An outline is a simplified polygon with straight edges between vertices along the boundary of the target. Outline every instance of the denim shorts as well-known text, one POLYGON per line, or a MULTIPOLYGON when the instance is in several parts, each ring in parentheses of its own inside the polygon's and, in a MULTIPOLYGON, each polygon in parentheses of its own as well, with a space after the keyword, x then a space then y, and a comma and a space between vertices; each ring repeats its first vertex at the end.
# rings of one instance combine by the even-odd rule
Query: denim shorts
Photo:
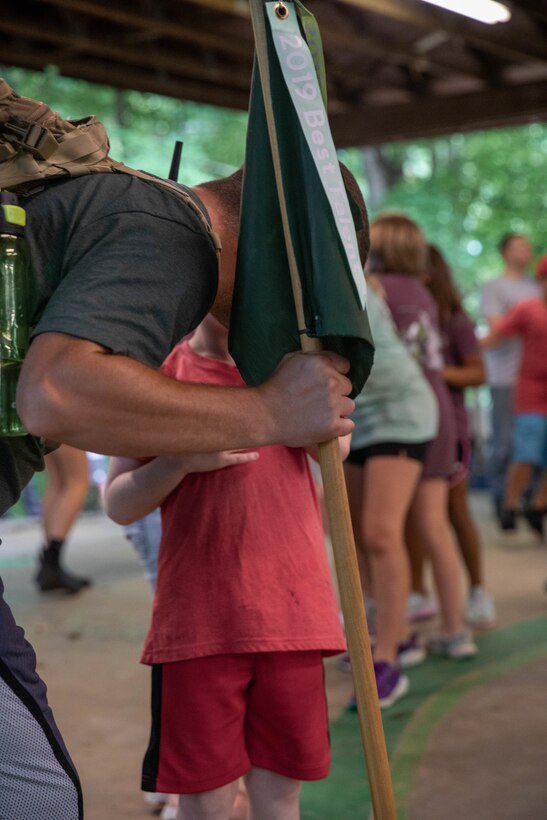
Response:
POLYGON ((541 466, 547 469, 547 415, 533 413, 517 414, 515 424, 513 461, 541 466))

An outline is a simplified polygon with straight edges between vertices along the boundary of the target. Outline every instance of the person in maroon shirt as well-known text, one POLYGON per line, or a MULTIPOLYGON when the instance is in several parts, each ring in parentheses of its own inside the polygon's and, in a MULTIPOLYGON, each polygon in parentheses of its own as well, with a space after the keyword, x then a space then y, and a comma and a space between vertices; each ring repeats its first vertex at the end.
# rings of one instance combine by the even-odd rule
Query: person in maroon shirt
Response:
POLYGON ((444 363, 442 374, 448 387, 453 405, 456 426, 457 460, 456 468, 450 479, 449 498, 449 516, 469 579, 469 594, 466 609, 466 620, 475 628, 491 628, 496 624, 496 614, 492 598, 485 586, 479 533, 472 516, 468 502, 468 489, 472 447, 464 394, 465 388, 484 384, 485 374, 480 347, 473 324, 463 309, 461 297, 454 283, 451 271, 441 252, 435 246, 429 245, 429 263, 426 283, 438 307, 444 363))
POLYGON ((464 626, 459 583, 459 560, 448 517, 448 491, 456 460, 456 440, 454 414, 450 396, 442 375, 443 364, 437 306, 423 282, 426 273, 428 257, 427 243, 419 226, 403 214, 387 213, 377 218, 371 225, 370 273, 377 274, 399 335, 420 366, 437 399, 439 410, 439 430, 436 438, 427 447, 423 473, 409 511, 406 539, 419 544, 431 558, 442 618, 442 633, 428 640, 429 653, 461 660, 476 655, 477 648, 469 631, 464 626))
POLYGON ((512 462, 509 473, 502 514, 502 527, 509 530, 515 528, 515 519, 521 505, 524 492, 530 481, 534 467, 543 469, 542 477, 530 502, 523 510, 523 514, 535 531, 542 537, 544 529, 544 518, 547 511, 547 254, 539 260, 536 272, 541 296, 521 302, 495 324, 490 334, 481 343, 486 347, 495 346, 508 337, 518 336, 522 342, 523 348, 522 359, 517 381, 515 401, 516 417, 512 462))

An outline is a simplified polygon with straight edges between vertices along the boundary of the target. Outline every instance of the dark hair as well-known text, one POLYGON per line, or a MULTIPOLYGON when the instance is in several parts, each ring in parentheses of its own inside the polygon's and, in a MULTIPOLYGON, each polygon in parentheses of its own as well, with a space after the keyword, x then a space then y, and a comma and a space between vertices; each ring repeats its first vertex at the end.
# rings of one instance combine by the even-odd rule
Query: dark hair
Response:
POLYGON ((511 232, 504 235, 501 239, 498 246, 499 252, 503 255, 508 246, 514 239, 521 238, 525 238, 523 234, 511 232))
POLYGON ((427 269, 427 278, 426 283, 437 305, 441 324, 445 324, 455 312, 463 311, 461 296, 454 282, 451 270, 444 257, 437 247, 429 244, 429 257, 427 269))
POLYGON ((356 233, 361 264, 364 268, 370 249, 370 232, 368 215, 365 202, 361 191, 356 179, 352 173, 344 164, 340 162, 340 169, 349 200, 352 214, 355 206, 358 210, 360 219, 355 220, 355 213, 353 218, 356 223, 356 233))

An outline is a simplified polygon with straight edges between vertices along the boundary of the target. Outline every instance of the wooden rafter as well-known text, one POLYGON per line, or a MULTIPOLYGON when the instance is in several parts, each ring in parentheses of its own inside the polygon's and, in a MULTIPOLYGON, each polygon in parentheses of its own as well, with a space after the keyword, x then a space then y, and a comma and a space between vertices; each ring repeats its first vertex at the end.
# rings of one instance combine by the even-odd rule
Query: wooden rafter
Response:
POLYGON ((232 89, 180 78, 173 78, 158 73, 105 63, 78 60, 74 55, 65 55, 59 52, 53 60, 51 52, 41 52, 37 50, 25 51, 17 47, 2 46, 2 62, 7 65, 18 65, 29 68, 39 70, 48 65, 55 64, 64 75, 125 89, 127 88, 171 96, 177 98, 242 110, 246 110, 248 105, 248 93, 242 92, 232 89))
POLYGON ((472 44, 477 48, 505 59, 516 61, 533 58, 547 63, 547 41, 542 38, 539 43, 533 40, 519 41, 513 31, 509 32, 498 25, 487 37, 483 30, 490 27, 474 23, 452 13, 439 10, 432 12, 415 4, 411 5, 405 0, 338 0, 344 3, 404 23, 413 25, 419 28, 434 30, 441 29, 472 44))
POLYGON ((145 48, 133 48, 120 42, 92 37, 68 34, 56 27, 20 22, 0 14, 0 31, 12 34, 19 37, 27 37, 37 42, 49 43, 64 49, 73 55, 77 52, 127 65, 147 67, 154 70, 170 71, 175 77, 179 75, 223 86, 230 86, 248 91, 250 82, 251 58, 239 68, 216 66, 211 63, 189 58, 176 53, 151 47, 145 48))
POLYGON ((384 142, 434 136, 472 129, 482 129, 520 124, 547 118, 547 82, 516 86, 511 89, 503 88, 473 94, 439 97, 430 97, 402 105, 380 105, 364 107, 345 114, 331 116, 331 124, 336 144, 340 147, 370 144, 380 144, 384 142))
POLYGON ((243 40, 227 37, 220 33, 216 34, 198 27, 194 27, 173 21, 165 21, 132 11, 128 11, 117 8, 113 4, 105 5, 88 0, 37 0, 43 4, 47 4, 130 28, 142 29, 153 32, 158 36, 168 37, 201 46, 221 52, 233 55, 247 57, 250 48, 243 40))
MULTIPOLYGON (((487 26, 413 0, 308 0, 320 24, 326 56, 330 111, 341 146, 526 121, 534 115, 547 118, 540 80, 547 75, 547 9, 543 0, 510 0, 514 16, 507 25, 487 26)), ((10 0, 0 16, 1 62, 38 69, 53 63, 65 74, 122 88, 134 88, 175 97, 243 109, 247 108, 253 50, 253 39, 246 0, 140 0, 10 0)))
MULTIPOLYGON (((427 70, 435 74, 448 70, 456 70, 465 75, 477 76, 480 72, 474 70, 472 65, 463 65, 461 60, 457 61, 449 55, 437 54, 433 57, 422 58, 410 49, 405 49, 393 43, 386 43, 382 44, 362 31, 356 32, 349 28, 344 31, 338 26, 329 24, 322 32, 325 47, 348 49, 357 55, 368 55, 372 60, 380 56, 387 62, 398 65, 417 66, 420 61, 427 66, 427 70)), ((250 18, 248 0, 185 0, 189 3, 202 8, 246 18, 250 18)))

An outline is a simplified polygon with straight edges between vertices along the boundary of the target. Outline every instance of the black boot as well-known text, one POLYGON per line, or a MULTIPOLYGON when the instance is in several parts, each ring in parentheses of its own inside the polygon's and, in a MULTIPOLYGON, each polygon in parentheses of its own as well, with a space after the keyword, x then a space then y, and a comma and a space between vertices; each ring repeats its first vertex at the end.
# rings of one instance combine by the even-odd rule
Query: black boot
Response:
POLYGON ((74 594, 80 592, 83 588, 88 587, 92 582, 88 579, 79 577, 65 571, 60 564, 60 556, 63 542, 58 540, 51 540, 46 547, 43 548, 39 556, 39 567, 35 579, 37 585, 42 592, 57 590, 64 590, 69 593, 74 594))
POLYGON ((523 510, 523 515, 531 529, 537 533, 542 538, 544 534, 544 522, 545 510, 529 506, 523 510))
POLYGON ((516 510, 509 508, 503 508, 501 512, 500 521, 500 526, 502 530, 507 531, 513 531, 517 529, 516 520, 516 510))

